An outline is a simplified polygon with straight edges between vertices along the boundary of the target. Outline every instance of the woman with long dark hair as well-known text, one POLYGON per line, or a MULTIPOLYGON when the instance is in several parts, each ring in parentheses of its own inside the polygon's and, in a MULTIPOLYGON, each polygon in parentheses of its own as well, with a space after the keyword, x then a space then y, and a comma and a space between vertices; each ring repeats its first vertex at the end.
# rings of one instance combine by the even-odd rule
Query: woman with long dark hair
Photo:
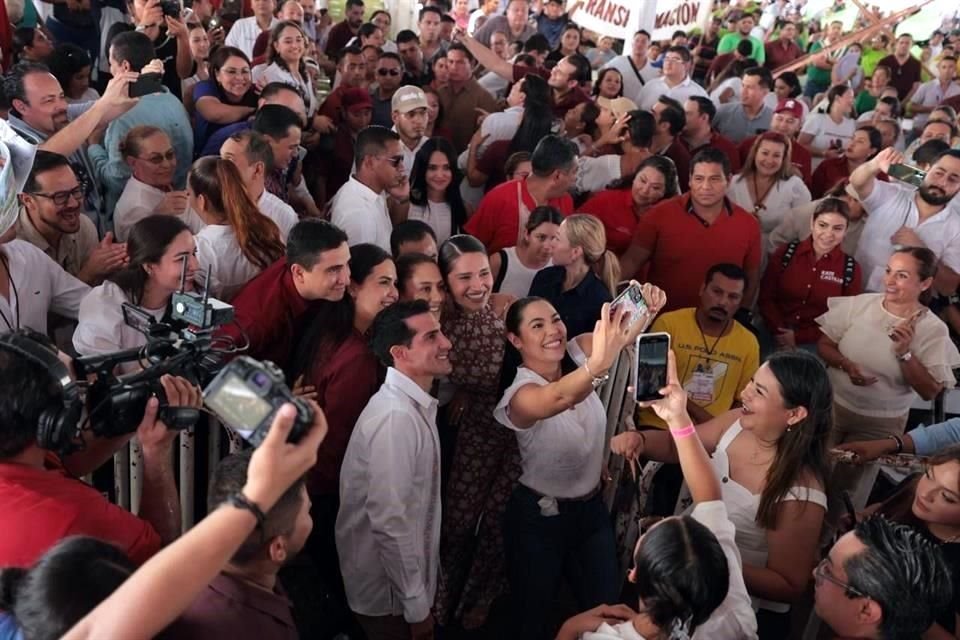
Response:
POLYGON ((608 108, 615 114, 623 114, 637 109, 636 103, 632 100, 623 96, 623 78, 621 72, 617 69, 610 66, 599 71, 592 92, 594 99, 598 105, 608 108))
MULTIPOLYGON (((695 427, 711 457, 715 473, 721 480, 722 498, 736 528, 736 542, 742 556, 744 580, 754 601, 761 638, 783 638, 789 636, 789 608, 806 590, 812 570, 817 562, 821 531, 826 512, 827 440, 832 428, 833 393, 824 367, 815 357, 800 350, 773 354, 758 370, 740 394, 742 405, 695 427)), ((610 450, 627 458, 677 462, 677 447, 668 431, 628 431, 613 437, 610 450)))
POLYGON ((269 266, 284 254, 285 246, 277 225, 262 213, 248 195, 239 172, 232 162, 216 157, 205 157, 194 163, 188 176, 188 195, 192 209, 197 212, 207 225, 196 235, 199 262, 203 270, 210 268, 210 279, 206 287, 213 295, 229 301, 246 283, 269 266))
MULTIPOLYGON (((126 323, 123 304, 127 303, 137 306, 158 321, 168 314, 171 297, 181 286, 181 276, 185 275, 184 285, 187 290, 193 290, 195 277, 199 271, 194 236, 186 224, 177 217, 157 213, 142 219, 131 228, 127 241, 128 265, 108 276, 102 284, 92 289, 81 303, 77 328, 74 333, 73 344, 80 356, 103 354, 145 345, 146 335, 126 323)), ((135 369, 138 365, 129 365, 124 369, 135 369)))
POLYGON ((503 168, 508 157, 514 153, 522 151, 532 152, 542 138, 552 133, 554 126, 554 117, 551 105, 551 92, 546 80, 534 74, 527 74, 513 90, 523 94, 523 114, 516 132, 510 140, 498 140, 488 145, 480 156, 477 151, 483 139, 477 137, 482 135, 479 130, 471 143, 468 156, 467 178, 470 185, 474 187, 486 186, 487 190, 504 181, 503 168))
POLYGON ((411 203, 407 218, 421 220, 431 226, 437 237, 437 245, 441 244, 448 238, 459 233, 468 216, 468 212, 460 191, 462 177, 457 164, 457 155, 451 143, 445 138, 434 137, 426 141, 416 155, 410 178, 410 197, 411 203))
POLYGON ((824 159, 839 157, 852 137, 856 127, 853 115, 854 92, 848 85, 836 85, 827 91, 826 113, 812 113, 807 117, 796 141, 808 149, 813 157, 813 167, 814 171, 824 159))
POLYGON ((245 53, 237 48, 226 46, 220 46, 211 54, 209 62, 209 78, 196 84, 193 90, 193 99, 195 107, 195 149, 202 149, 211 135, 223 126, 243 121, 256 111, 257 98, 252 81, 250 63, 245 53))
POLYGON ((565 57, 579 53, 582 37, 582 32, 579 26, 572 22, 568 22, 563 28, 556 48, 547 55, 544 62, 549 69, 565 57))
POLYGON ((552 256, 558 242, 559 227, 563 221, 563 215, 554 207, 546 205, 537 207, 531 211, 518 244, 514 247, 505 248, 490 256, 490 263, 494 278, 494 291, 522 298, 529 294, 531 285, 537 272, 552 265, 552 256))
POLYGON ((308 119, 313 116, 318 106, 313 84, 305 63, 308 43, 307 37, 300 24, 290 20, 277 23, 271 30, 268 48, 267 61, 268 65, 253 78, 256 83, 280 82, 296 87, 304 98, 308 119))

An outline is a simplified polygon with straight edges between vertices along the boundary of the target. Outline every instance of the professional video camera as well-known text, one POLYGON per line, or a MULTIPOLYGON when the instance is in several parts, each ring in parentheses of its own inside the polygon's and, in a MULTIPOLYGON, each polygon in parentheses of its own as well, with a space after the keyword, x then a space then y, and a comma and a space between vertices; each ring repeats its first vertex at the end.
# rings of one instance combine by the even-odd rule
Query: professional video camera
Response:
POLYGON ((180 289, 172 297, 170 315, 158 323, 147 311, 128 303, 122 304, 126 324, 142 332, 148 339, 144 346, 101 355, 83 357, 73 360, 77 378, 82 381, 92 375, 94 379, 85 385, 90 413, 88 419, 91 431, 97 436, 110 437, 131 433, 140 425, 149 397, 157 396, 160 402, 160 416, 171 429, 185 429, 194 425, 199 416, 198 408, 168 407, 160 379, 165 374, 180 376, 197 385, 204 385, 215 376, 223 364, 224 357, 242 351, 246 346, 236 347, 231 338, 214 335, 217 328, 234 320, 233 307, 202 292, 188 291, 186 285, 186 265, 183 267, 180 289), (122 364, 138 362, 143 370, 125 375, 116 373, 122 364))

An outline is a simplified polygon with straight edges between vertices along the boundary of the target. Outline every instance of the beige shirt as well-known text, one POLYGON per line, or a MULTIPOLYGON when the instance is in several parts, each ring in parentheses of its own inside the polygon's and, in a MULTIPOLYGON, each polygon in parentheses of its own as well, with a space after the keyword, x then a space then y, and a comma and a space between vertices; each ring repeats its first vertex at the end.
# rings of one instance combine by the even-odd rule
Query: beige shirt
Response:
POLYGON ((38 248, 71 275, 76 276, 82 268, 99 241, 97 230, 92 220, 82 213, 79 215, 80 227, 77 233, 62 235, 56 247, 51 246, 35 227, 25 208, 21 207, 20 212, 16 225, 17 238, 26 241, 38 248))

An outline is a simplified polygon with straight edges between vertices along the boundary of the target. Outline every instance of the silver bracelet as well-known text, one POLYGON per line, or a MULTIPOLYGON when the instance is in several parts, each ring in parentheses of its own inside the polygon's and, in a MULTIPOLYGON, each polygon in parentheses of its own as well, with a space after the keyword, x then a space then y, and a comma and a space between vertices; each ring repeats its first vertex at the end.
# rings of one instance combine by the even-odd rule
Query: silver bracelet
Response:
POLYGON ((609 372, 604 374, 601 376, 596 376, 591 372, 589 366, 585 360, 583 367, 588 374, 591 378, 591 383, 593 388, 596 389, 598 388, 609 379, 609 372))

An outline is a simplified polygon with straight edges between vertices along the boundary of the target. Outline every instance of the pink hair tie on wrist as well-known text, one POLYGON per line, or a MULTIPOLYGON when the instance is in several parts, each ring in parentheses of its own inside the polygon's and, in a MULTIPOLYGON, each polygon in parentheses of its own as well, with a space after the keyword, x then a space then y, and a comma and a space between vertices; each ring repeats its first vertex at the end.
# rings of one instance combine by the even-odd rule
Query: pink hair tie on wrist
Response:
POLYGON ((695 425, 691 424, 683 428, 677 429, 670 429, 670 432, 675 439, 681 439, 693 435, 696 431, 694 426, 695 425))

